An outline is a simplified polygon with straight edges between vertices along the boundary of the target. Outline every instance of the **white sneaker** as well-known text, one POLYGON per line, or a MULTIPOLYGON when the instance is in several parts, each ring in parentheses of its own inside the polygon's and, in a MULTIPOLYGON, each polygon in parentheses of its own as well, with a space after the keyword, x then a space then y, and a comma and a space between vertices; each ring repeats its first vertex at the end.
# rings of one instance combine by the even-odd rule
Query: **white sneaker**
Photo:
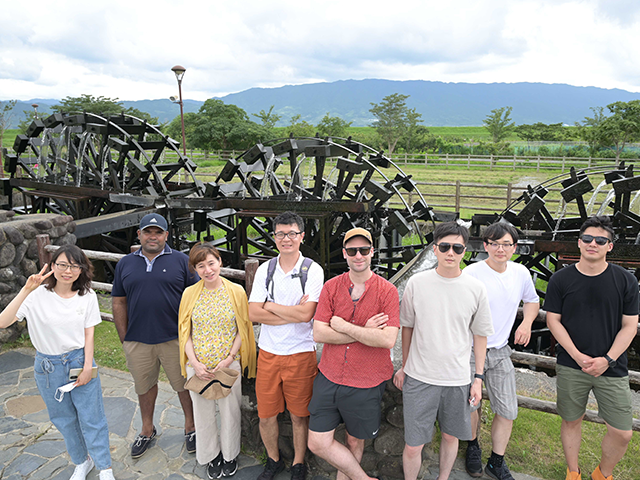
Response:
POLYGON ((85 480, 87 475, 94 467, 94 463, 90 456, 83 463, 76 466, 73 474, 70 478, 70 480, 85 480))
POLYGON ((115 480, 112 469, 111 468, 109 469, 101 470, 99 474, 99 480, 115 480))

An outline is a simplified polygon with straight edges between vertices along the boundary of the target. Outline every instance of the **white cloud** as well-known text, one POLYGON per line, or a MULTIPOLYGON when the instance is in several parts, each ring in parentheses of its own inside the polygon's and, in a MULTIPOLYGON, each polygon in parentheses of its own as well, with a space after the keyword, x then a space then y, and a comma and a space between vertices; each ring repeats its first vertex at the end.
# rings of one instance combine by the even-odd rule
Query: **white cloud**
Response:
POLYGON ((165 98, 176 93, 177 85, 170 68, 177 63, 188 68, 183 83, 185 98, 203 99, 249 88, 360 78, 415 79, 452 82, 530 82, 563 83, 640 91, 640 67, 635 49, 640 42, 640 6, 634 1, 486 0, 447 2, 440 0, 357 1, 353 0, 309 2, 286 0, 227 2, 194 2, 161 0, 96 2, 31 0, 28 4, 11 3, 3 6, 4 24, 0 38, 0 98, 60 98, 85 93, 126 99, 165 98))

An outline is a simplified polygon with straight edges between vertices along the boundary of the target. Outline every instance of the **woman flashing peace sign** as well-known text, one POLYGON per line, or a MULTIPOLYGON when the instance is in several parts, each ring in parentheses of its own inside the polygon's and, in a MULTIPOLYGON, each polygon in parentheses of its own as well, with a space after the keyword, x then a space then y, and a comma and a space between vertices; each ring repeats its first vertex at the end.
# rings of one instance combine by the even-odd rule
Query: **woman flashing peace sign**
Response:
POLYGON ((93 379, 94 328, 101 320, 96 294, 90 287, 94 269, 81 249, 74 245, 67 245, 58 249, 51 259, 52 270, 46 273, 46 264, 39 273, 30 276, 19 293, 0 314, 0 328, 5 328, 17 321, 28 320, 30 338, 37 351, 34 366, 36 384, 46 405, 50 419, 62 434, 69 454, 76 467, 70 480, 84 480, 94 465, 100 470, 99 480, 113 480, 107 423, 104 411, 100 379, 97 375, 93 379), (72 368, 80 371, 75 382, 69 377, 72 368))

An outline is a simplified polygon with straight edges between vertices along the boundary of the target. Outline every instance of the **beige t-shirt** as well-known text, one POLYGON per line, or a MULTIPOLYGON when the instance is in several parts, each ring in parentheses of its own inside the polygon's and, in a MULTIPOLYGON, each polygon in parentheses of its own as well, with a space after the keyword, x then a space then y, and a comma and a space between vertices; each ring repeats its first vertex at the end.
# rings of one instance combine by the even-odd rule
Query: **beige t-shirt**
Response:
POLYGON ((404 369, 406 374, 424 383, 443 386, 461 386, 470 384, 470 373, 469 366, 473 340, 473 335, 488 336, 494 333, 489 304, 485 287, 480 281, 466 274, 453 278, 441 277, 435 269, 413 275, 408 282, 404 292, 400 310, 400 326, 413 328, 413 332, 408 357, 404 369))

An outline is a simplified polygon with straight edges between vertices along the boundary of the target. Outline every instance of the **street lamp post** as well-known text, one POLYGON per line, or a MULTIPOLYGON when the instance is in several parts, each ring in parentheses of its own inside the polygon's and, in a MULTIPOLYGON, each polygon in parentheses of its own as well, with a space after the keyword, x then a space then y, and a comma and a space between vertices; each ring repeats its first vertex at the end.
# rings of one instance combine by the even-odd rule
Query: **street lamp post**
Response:
POLYGON ((175 65, 171 70, 175 73, 177 79, 179 90, 179 101, 181 118, 182 134, 183 153, 186 157, 186 140, 184 123, 183 102, 182 96, 181 85, 182 79, 186 70, 185 68, 179 65, 175 65))
POLYGON ((35 115, 35 119, 38 120, 38 112, 37 110, 39 105, 35 103, 31 105, 34 109, 35 115))

